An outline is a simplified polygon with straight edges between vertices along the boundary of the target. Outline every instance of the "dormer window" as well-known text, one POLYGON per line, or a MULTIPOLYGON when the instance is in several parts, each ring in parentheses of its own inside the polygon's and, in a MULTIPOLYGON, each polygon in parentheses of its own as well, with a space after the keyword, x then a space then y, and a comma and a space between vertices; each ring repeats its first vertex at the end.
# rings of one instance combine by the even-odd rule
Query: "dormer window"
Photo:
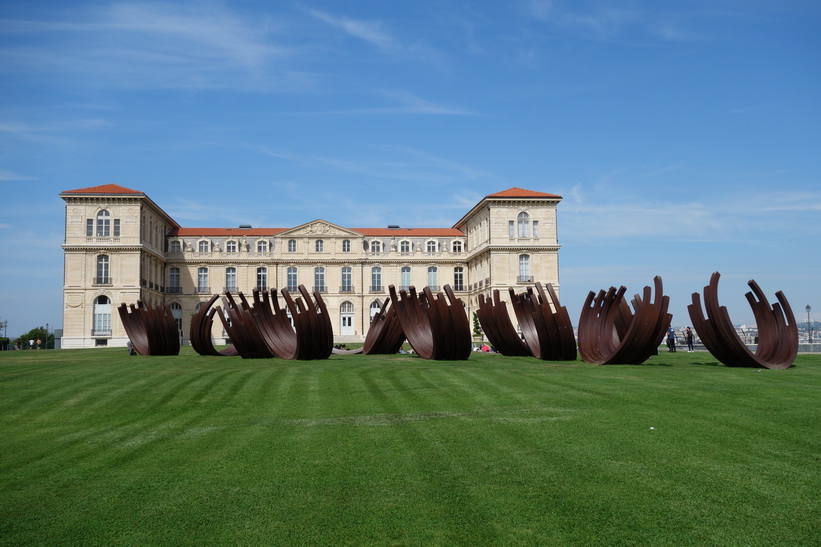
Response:
POLYGON ((226 242, 226 252, 229 253, 236 253, 237 251, 237 242, 233 240, 230 240, 226 242))
POLYGON ((202 240, 198 242, 198 252, 202 253, 206 253, 210 251, 210 242, 206 240, 202 240))
POLYGON ((382 252, 382 242, 378 240, 376 240, 371 242, 371 252, 375 253, 379 253, 382 252))
POLYGON ((400 242, 400 252, 403 253, 410 253, 410 250, 411 246, 409 241, 405 240, 404 240, 400 242))
POLYGON ((181 251, 181 245, 179 241, 175 240, 170 242, 169 247, 169 252, 174 253, 180 253, 181 251))
POLYGON ((435 253, 437 249, 437 245, 436 241, 431 240, 426 242, 426 252, 431 253, 435 253))
POLYGON ((452 242, 452 251, 455 253, 461 253, 463 250, 463 246, 462 241, 457 240, 452 242))
POLYGON ((260 253, 264 253, 268 252, 268 242, 264 240, 258 240, 257 243, 257 252, 260 253))

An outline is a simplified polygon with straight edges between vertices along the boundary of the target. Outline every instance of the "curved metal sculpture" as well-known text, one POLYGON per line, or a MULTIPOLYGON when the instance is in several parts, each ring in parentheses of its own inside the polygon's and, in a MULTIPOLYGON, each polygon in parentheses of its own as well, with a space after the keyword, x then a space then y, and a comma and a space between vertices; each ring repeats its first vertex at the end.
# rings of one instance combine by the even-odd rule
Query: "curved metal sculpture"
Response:
POLYGON ((513 289, 509 289, 512 304, 527 346, 534 357, 539 359, 555 361, 564 360, 575 360, 577 356, 572 324, 566 308, 561 306, 552 284, 547 283, 547 294, 541 284, 536 282, 536 290, 539 295, 534 294, 533 290, 530 286, 524 294, 516 295, 513 289))
POLYGON ((533 354, 524 340, 520 337, 512 323, 504 301, 500 301, 500 290, 493 290, 493 300, 488 299, 482 294, 478 295, 479 307, 476 313, 482 329, 493 347, 500 353, 507 356, 529 356, 533 354))
POLYGON ((239 354, 235 346, 231 345, 224 349, 218 351, 214 346, 212 342, 211 335, 214 315, 217 313, 217 309, 212 307, 220 295, 213 295, 207 302, 201 305, 200 309, 193 317, 189 333, 191 344, 195 351, 201 355, 224 356, 235 356, 239 354))
POLYGON ((138 301, 136 305, 127 306, 124 302, 118 308, 118 313, 134 350, 141 355, 178 355, 180 350, 180 340, 176 322, 169 305, 152 309, 141 301, 138 301))
POLYGON ((236 350, 243 359, 257 358, 270 358, 275 356, 264 340, 251 309, 242 292, 238 293, 241 304, 237 305, 230 292, 226 292, 222 298, 223 308, 217 307, 216 310, 224 327, 236 350))
POLYGON ((651 303, 651 287, 645 286, 642 298, 637 293, 631 302, 636 313, 631 313, 630 308, 622 297, 627 290, 623 285, 617 290, 612 286, 607 292, 601 291, 596 296, 591 290, 583 306, 579 322, 579 352, 585 362, 598 365, 607 364, 640 364, 657 353, 666 329, 670 324, 673 315, 668 313, 669 297, 663 295, 662 278, 658 276, 654 277, 655 297, 651 303))
POLYGON ((370 325, 363 347, 363 353, 367 355, 378 354, 394 354, 399 352, 405 339, 405 335, 396 313, 395 307, 391 306, 391 298, 386 298, 379 311, 372 319, 370 325))
POLYGON ((471 339, 469 322, 462 301, 457 298, 449 284, 443 287, 444 293, 438 293, 435 297, 428 287, 424 288, 422 293, 417 295, 415 287, 411 286, 408 292, 401 290, 398 296, 394 286, 390 284, 389 289, 391 301, 403 330, 414 351, 424 359, 447 360, 464 360, 469 358, 471 351, 471 339))
POLYGON ((720 306, 718 300, 718 284, 721 273, 713 272, 709 285, 704 288, 704 297, 707 319, 703 314, 699 293, 692 293, 692 304, 687 308, 695 329, 708 351, 726 366, 777 369, 785 369, 791 366, 795 359, 798 349, 798 331, 794 315, 788 302, 782 291, 775 292, 778 303, 770 305, 762 290, 754 280, 749 280, 748 284, 752 290, 745 295, 752 309, 758 328, 758 336, 759 342, 755 353, 750 351, 737 334, 725 306, 720 306))
POLYGON ((252 313, 256 326, 268 349, 278 357, 291 360, 308 360, 327 359, 333 351, 333 334, 332 323, 325 304, 319 292, 313 292, 314 302, 306 288, 302 284, 297 288, 302 296, 294 299, 285 288, 280 291, 285 302, 287 310, 280 307, 276 289, 271 289, 270 294, 254 290, 254 306, 252 313))

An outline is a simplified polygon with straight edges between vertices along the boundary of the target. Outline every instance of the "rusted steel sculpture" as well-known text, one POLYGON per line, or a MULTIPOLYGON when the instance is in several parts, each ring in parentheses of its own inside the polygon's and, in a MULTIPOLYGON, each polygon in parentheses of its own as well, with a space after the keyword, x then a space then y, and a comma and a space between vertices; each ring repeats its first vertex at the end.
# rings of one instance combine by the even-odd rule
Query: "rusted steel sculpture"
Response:
POLYGON ((193 317, 190 329, 190 338, 191 344, 195 351, 201 355, 224 356, 235 356, 239 354, 235 346, 231 345, 222 350, 217 350, 212 343, 211 334, 214 316, 219 309, 212 307, 220 295, 213 295, 209 300, 201 306, 197 314, 193 317))
POLYGON ((314 292, 315 303, 306 288, 302 284, 297 288, 302 296, 294 299, 285 288, 280 291, 285 302, 287 310, 280 307, 276 289, 271 289, 270 294, 254 290, 254 306, 252 312, 256 325, 269 350, 278 357, 286 359, 308 360, 327 359, 333 351, 333 336, 332 323, 325 304, 319 292, 314 292))
POLYGON ((721 273, 713 272, 709 285, 704 288, 704 302, 708 317, 703 314, 699 293, 692 293, 692 304, 688 306, 688 311, 695 330, 710 353, 726 366, 783 369, 790 367, 794 361, 798 350, 798 332, 795 318, 788 301, 782 291, 775 292, 778 302, 771 306, 763 292, 754 280, 749 280, 748 284, 752 290, 745 295, 752 309, 758 328, 758 344, 755 354, 750 351, 737 334, 725 306, 720 306, 718 300, 718 284, 721 273))
POLYGON ((612 286, 607 292, 601 291, 596 296, 591 290, 583 306, 579 323, 579 351, 583 360, 588 363, 600 365, 605 364, 640 364, 656 353, 673 316, 668 313, 669 297, 663 295, 662 279, 657 275, 654 279, 655 291, 654 299, 651 303, 651 287, 645 286, 642 297, 636 294, 631 302, 635 313, 631 313, 630 308, 622 297, 627 289, 623 286, 617 290, 612 286))
POLYGON ((224 309, 217 306, 216 310, 227 333, 239 355, 244 359, 257 358, 270 358, 276 356, 267 345, 257 325, 256 318, 242 292, 238 293, 240 304, 236 303, 230 292, 226 292, 222 299, 224 309))
POLYGON ((178 355, 180 350, 180 340, 176 322, 169 305, 152 309, 141 301, 138 301, 136 305, 127 306, 124 302, 118 308, 118 313, 134 350, 141 355, 178 355))
POLYGON ((390 298, 386 298, 381 307, 379 312, 375 314, 371 322, 363 347, 363 353, 367 355, 378 354, 395 354, 399 351, 405 339, 405 335, 390 298))
POLYGON ((471 351, 471 339, 469 322, 462 301, 457 298, 449 284, 443 287, 444 293, 440 292, 435 297, 429 288, 425 287, 420 295, 416 293, 415 287, 411 286, 408 292, 401 290, 398 295, 394 286, 390 284, 389 289, 391 302, 395 310, 403 331, 414 351, 424 359, 447 360, 464 360, 469 358, 471 351))
POLYGON ((499 290, 493 290, 493 300, 488 299, 482 294, 478 295, 479 303, 479 308, 476 313, 482 329, 493 347, 500 353, 507 356, 528 356, 532 354, 526 343, 518 334, 510 319, 505 302, 501 301, 499 290))
POLYGON ((547 283, 547 294, 541 284, 537 282, 536 287, 537 295, 530 286, 524 294, 516 295, 513 289, 509 289, 512 305, 527 345, 532 355, 538 359, 555 361, 576 359, 576 345, 571 321, 566 308, 561 306, 557 295, 551 284, 547 283))

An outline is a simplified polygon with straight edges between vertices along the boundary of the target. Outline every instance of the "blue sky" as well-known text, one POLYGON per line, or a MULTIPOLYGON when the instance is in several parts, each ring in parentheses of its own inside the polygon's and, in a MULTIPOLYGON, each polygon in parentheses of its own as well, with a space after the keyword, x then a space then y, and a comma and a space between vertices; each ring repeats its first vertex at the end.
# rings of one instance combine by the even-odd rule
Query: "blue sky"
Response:
POLYGON ((720 296, 736 322, 753 322, 744 296, 749 278, 757 280, 769 298, 782 289, 803 321, 807 303, 821 320, 821 64, 821 4, 815 1, 669 1, 354 1, 40 2, 0 2, 0 313, 13 337, 41 324, 61 324, 62 291, 63 190, 115 183, 145 192, 184 226, 290 227, 318 218, 349 227, 449 227, 483 196, 515 186, 565 196, 559 208, 561 297, 576 321, 587 292, 625 284, 630 295, 662 275, 676 325, 690 324, 685 307, 716 270, 722 273, 720 296))

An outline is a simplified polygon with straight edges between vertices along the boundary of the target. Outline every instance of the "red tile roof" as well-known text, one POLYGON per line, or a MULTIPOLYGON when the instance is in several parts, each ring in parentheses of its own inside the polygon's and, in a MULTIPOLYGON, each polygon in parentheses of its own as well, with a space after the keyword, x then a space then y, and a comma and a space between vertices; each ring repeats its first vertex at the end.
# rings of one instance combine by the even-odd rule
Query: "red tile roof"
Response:
POLYGON ((256 237, 263 236, 271 236, 276 235, 286 230, 285 228, 185 228, 181 227, 170 231, 167 236, 178 237, 215 236, 235 236, 239 237, 244 236, 252 236, 256 237))
POLYGON ((463 237, 464 233, 459 230, 451 228, 351 228, 351 230, 360 233, 365 236, 376 237, 388 237, 392 236, 401 237, 463 237))
POLYGON ((143 192, 131 189, 115 184, 108 184, 86 188, 64 191, 63 194, 136 194, 143 195, 143 192))
POLYGON ((488 195, 489 198, 534 198, 546 198, 561 199, 562 196, 554 194, 545 193, 514 187, 507 190, 488 195))

